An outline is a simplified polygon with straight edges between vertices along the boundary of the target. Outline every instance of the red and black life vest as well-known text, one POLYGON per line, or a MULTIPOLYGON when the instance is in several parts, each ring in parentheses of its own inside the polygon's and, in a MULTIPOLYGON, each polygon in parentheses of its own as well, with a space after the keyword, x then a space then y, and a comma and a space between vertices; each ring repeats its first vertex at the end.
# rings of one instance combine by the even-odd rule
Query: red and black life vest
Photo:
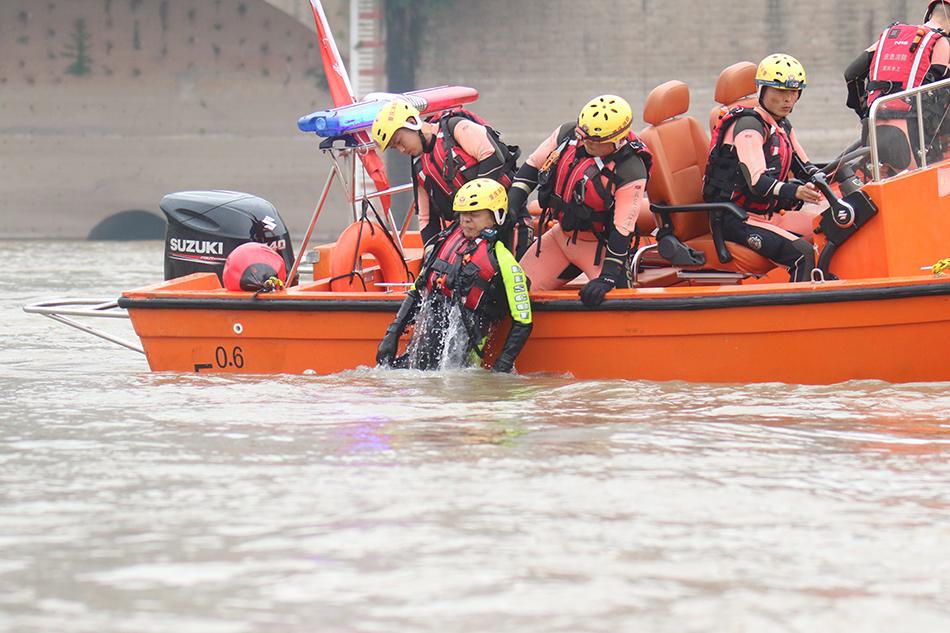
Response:
POLYGON ((479 306, 494 277, 500 270, 492 249, 493 241, 479 237, 471 240, 465 237, 460 226, 456 226, 448 235, 439 247, 426 279, 426 286, 429 291, 437 290, 450 299, 457 300, 466 308, 476 310, 479 306))
POLYGON ((606 157, 591 157, 584 151, 582 142, 577 139, 573 127, 566 127, 558 141, 558 146, 549 156, 540 170, 538 196, 541 207, 552 215, 566 231, 591 231, 600 236, 605 236, 613 225, 613 219, 616 190, 624 184, 617 174, 617 167, 635 154, 641 158, 649 175, 652 165, 652 154, 643 142, 632 132, 628 134, 627 141, 614 153, 606 157))
MULTIPOLYGON (((448 220, 452 216, 452 201, 457 190, 467 182, 479 176, 479 161, 459 146, 454 137, 455 126, 462 120, 469 120, 486 128, 490 140, 501 154, 502 167, 492 177, 508 189, 512 182, 519 150, 515 147, 505 145, 500 139, 500 135, 475 114, 464 109, 456 109, 442 113, 428 122, 437 124, 439 128, 430 151, 425 151, 413 161, 413 172, 415 184, 424 186, 437 213, 448 220)), ((498 160, 497 154, 484 160, 498 160)))
POLYGON ((792 127, 785 118, 778 123, 770 122, 771 116, 767 120, 757 108, 735 107, 723 116, 712 133, 710 152, 703 183, 703 199, 707 202, 720 202, 732 201, 745 210, 760 214, 770 214, 778 209, 778 198, 774 196, 760 196, 753 192, 740 170, 740 162, 734 145, 723 145, 727 130, 741 118, 749 116, 756 118, 762 125, 765 131, 763 148, 766 164, 766 173, 777 180, 786 181, 791 167, 794 151, 790 136, 792 127))
MULTIPOLYGON (((883 30, 871 61, 868 83, 868 109, 874 101, 882 96, 920 86, 932 64, 933 50, 942 37, 947 36, 943 31, 925 26, 910 25, 896 22, 883 30)), ((895 99, 884 106, 889 112, 906 112, 910 110, 910 104, 895 99)))

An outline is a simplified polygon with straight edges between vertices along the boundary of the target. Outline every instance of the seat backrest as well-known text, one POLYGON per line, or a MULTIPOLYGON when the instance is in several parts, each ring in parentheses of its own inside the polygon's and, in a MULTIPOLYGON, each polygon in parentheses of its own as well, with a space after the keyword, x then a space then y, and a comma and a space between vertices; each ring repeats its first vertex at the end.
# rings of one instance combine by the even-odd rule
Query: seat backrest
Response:
MULTIPOLYGON (((702 182, 708 157, 709 138, 696 119, 685 115, 689 107, 689 88, 684 82, 673 80, 656 87, 648 96, 644 106, 644 120, 650 125, 638 135, 647 144, 654 156, 653 168, 648 185, 648 192, 651 202, 676 205, 702 203, 702 182)), ((679 239, 684 241, 709 232, 708 216, 704 213, 678 213, 671 216, 675 233, 679 239)))
POLYGON ((755 80, 757 66, 750 62, 739 62, 724 69, 718 77, 715 90, 715 100, 719 105, 711 110, 709 128, 711 133, 723 115, 731 109, 738 106, 753 107, 757 103, 755 80))

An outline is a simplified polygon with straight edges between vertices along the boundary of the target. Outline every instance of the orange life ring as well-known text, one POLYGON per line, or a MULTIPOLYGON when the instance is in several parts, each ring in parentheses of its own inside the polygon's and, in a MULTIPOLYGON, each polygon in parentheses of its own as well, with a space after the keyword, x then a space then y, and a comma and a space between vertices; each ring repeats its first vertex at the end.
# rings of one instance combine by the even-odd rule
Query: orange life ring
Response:
POLYGON ((366 291, 362 278, 353 273, 353 264, 364 254, 371 254, 379 264, 383 282, 397 283, 410 281, 406 265, 398 250, 377 223, 367 220, 361 220, 350 225, 343 231, 332 250, 330 262, 331 290, 339 292, 366 291))

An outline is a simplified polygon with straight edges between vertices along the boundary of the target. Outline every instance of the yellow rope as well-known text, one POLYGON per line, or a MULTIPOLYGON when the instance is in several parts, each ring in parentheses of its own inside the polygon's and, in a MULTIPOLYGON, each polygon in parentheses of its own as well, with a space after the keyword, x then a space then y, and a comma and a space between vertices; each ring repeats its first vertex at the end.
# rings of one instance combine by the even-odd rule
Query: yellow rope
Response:
POLYGON ((931 268, 932 273, 936 276, 943 276, 946 270, 950 269, 950 258, 946 258, 941 260, 934 264, 931 268))

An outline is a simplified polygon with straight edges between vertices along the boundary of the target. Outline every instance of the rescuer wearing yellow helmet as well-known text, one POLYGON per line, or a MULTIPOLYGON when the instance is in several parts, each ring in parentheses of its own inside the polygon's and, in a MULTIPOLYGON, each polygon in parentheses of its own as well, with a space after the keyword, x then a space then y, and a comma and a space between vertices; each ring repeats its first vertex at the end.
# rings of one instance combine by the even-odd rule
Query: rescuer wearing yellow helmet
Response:
POLYGON ((463 184, 454 197, 453 208, 459 219, 438 236, 414 286, 409 292, 378 348, 376 361, 378 365, 440 370, 455 364, 477 363, 484 353, 484 348, 491 326, 510 314, 512 325, 504 345, 492 368, 495 372, 510 372, 532 329, 532 317, 527 278, 512 254, 497 235, 497 227, 504 225, 508 211, 508 197, 503 185, 489 178, 478 178, 463 184), (416 324, 411 351, 396 358, 399 339, 413 320, 416 324), (455 308, 461 331, 453 331, 452 312, 455 308))
MULTIPOLYGON (((502 183, 506 189, 510 186, 520 151, 517 147, 507 145, 501 141, 500 135, 478 116, 468 110, 457 108, 443 112, 425 121, 418 109, 405 99, 393 99, 380 110, 372 126, 372 136, 382 151, 392 148, 412 158, 412 176, 423 243, 427 243, 447 225, 453 221, 452 200, 457 190, 465 183, 479 177, 487 177, 502 183)), ((505 233, 509 233, 513 226, 506 226, 505 233)))
POLYGON ((777 225, 777 214, 786 210, 797 210, 805 203, 819 203, 821 195, 813 184, 805 182, 816 170, 799 144, 788 118, 807 84, 805 70, 798 60, 786 54, 773 54, 762 60, 757 69, 755 81, 758 91, 758 104, 752 108, 735 108, 724 116, 713 132, 713 143, 704 179, 703 196, 707 202, 732 201, 752 215, 745 222, 728 213, 723 218, 723 236, 726 240, 746 246, 768 259, 787 268, 792 281, 808 280, 815 265, 814 249, 811 243, 800 235, 784 230, 777 225), (801 179, 792 181, 791 175, 801 179))
POLYGON ((542 212, 540 224, 541 236, 520 260, 536 291, 560 288, 584 272, 589 280, 580 292, 582 302, 590 307, 599 305, 613 287, 629 287, 627 265, 639 213, 649 210, 646 187, 652 161, 651 153, 632 131, 632 109, 628 102, 619 96, 606 94, 590 100, 581 110, 577 119, 559 126, 531 155, 517 173, 509 195, 509 211, 518 212, 524 208, 529 194, 536 188, 542 212), (548 231, 544 228, 554 219, 558 223, 548 231))

